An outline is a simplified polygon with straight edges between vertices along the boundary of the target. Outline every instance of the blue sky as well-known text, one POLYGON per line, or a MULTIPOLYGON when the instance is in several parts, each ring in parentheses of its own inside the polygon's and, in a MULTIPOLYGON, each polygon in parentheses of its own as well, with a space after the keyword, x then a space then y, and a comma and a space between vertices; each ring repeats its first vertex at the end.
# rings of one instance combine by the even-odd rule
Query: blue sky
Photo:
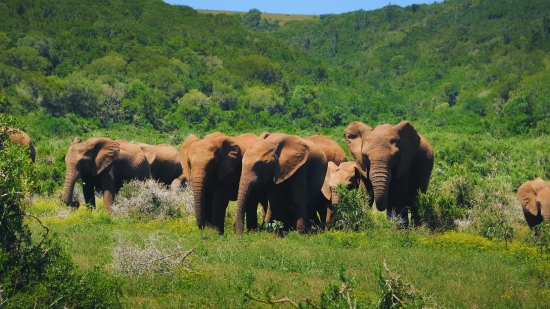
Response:
POLYGON ((340 13, 359 10, 360 9, 367 10, 371 10, 383 7, 391 3, 402 7, 416 3, 432 3, 435 1, 425 1, 419 0, 415 1, 407 0, 395 0, 391 1, 373 0, 331 0, 276 0, 268 1, 246 0, 165 0, 164 1, 171 4, 187 5, 197 9, 223 10, 236 11, 248 11, 249 9, 256 8, 263 12, 274 13, 297 14, 317 14, 340 13))

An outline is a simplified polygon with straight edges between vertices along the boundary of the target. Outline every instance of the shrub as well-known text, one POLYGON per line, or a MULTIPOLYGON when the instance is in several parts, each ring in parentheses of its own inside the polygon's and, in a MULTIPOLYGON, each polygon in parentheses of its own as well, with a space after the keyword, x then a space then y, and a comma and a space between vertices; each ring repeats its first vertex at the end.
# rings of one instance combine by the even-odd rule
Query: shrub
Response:
POLYGON ((388 267, 384 259, 383 265, 390 278, 389 279, 385 279, 382 273, 382 269, 377 271, 379 285, 382 291, 380 299, 377 308, 381 309, 414 308, 426 308, 427 302, 427 298, 424 296, 415 288, 409 283, 404 282, 399 275, 391 272, 388 267))
POLYGON ((424 225, 425 225, 433 231, 438 231, 438 232, 456 229, 456 220, 464 218, 465 210, 456 205, 456 200, 453 196, 432 191, 429 191, 425 194, 419 193, 418 202, 419 214, 424 225))
MULTIPOLYGON (((73 265, 71 257, 65 253, 60 244, 49 233, 49 229, 35 216, 27 213, 27 206, 22 202, 32 186, 31 176, 34 172, 34 166, 30 164, 26 151, 11 142, 6 133, 3 129, 0 134, 0 192, 0 305, 4 308, 19 308, 30 307, 33 303, 35 308, 51 307, 56 308, 110 308, 121 305, 117 303, 116 286, 109 276, 97 269, 83 273, 79 272, 73 265), (32 235, 24 220, 25 216, 35 219, 45 230, 44 235, 32 235)), ((0 127, 8 127, 5 123, 0 118, 0 127)))
POLYGON ((137 245, 128 241, 119 238, 117 246, 113 250, 114 261, 113 262, 113 270, 120 275, 125 276, 134 276, 146 273, 173 274, 179 268, 183 267, 188 268, 183 263, 186 257, 196 249, 184 250, 178 245, 168 253, 158 248, 159 242, 155 237, 151 237, 143 250, 137 245))
POLYGON ((374 219, 370 207, 368 206, 369 200, 369 196, 362 190, 348 190, 344 185, 339 184, 335 189, 338 194, 340 194, 341 199, 339 204, 335 206, 335 212, 333 216, 332 228, 337 230, 352 231, 357 231, 374 227, 374 219))
POLYGON ((193 211, 193 196, 190 189, 186 189, 179 192, 173 192, 161 184, 153 180, 144 181, 133 181, 126 184, 117 195, 113 207, 113 213, 115 216, 137 220, 160 220, 173 217, 180 217, 182 214, 182 205, 185 212, 189 212, 193 211))

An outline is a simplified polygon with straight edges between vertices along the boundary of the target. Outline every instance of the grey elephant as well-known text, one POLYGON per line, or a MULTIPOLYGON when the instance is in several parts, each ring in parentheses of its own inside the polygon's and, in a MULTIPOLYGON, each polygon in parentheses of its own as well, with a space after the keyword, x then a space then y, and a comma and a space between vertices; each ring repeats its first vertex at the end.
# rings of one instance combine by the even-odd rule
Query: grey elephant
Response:
POLYGON ((426 193, 434 163, 433 149, 425 138, 420 135, 408 121, 403 121, 394 126, 387 124, 379 125, 373 129, 360 122, 353 122, 345 129, 344 133, 350 152, 360 167, 366 173, 373 188, 374 202, 378 210, 387 212, 388 217, 399 216, 401 226, 407 227, 409 223, 408 213, 410 209, 415 225, 421 224, 416 203, 418 192, 426 193))
POLYGON ((138 146, 123 140, 113 140, 109 138, 91 138, 83 143, 80 137, 76 137, 69 148, 65 158, 66 166, 66 171, 64 189, 64 201, 67 206, 78 206, 78 202, 73 202, 73 193, 75 184, 78 179, 82 179, 83 190, 85 202, 95 208, 95 199, 94 194, 95 188, 103 193, 104 207, 106 211, 111 211, 111 205, 116 195, 124 183, 133 180, 144 180, 151 177, 151 173, 150 166, 144 153, 138 146))
POLYGON ((267 184, 268 196, 271 213, 271 219, 284 222, 284 229, 294 228, 301 234, 308 232, 310 225, 309 220, 316 210, 316 205, 320 194, 327 168, 327 161, 325 153, 314 143, 296 136, 279 133, 274 133, 263 139, 258 139, 249 147, 242 160, 242 173, 239 186, 235 224, 236 235, 242 235, 244 228, 244 216, 251 194, 256 187, 267 184))
POLYGON ((167 186, 172 184, 174 180, 178 178, 183 172, 180 152, 174 147, 168 144, 151 145, 143 143, 135 143, 144 153, 150 165, 152 178, 167 186))

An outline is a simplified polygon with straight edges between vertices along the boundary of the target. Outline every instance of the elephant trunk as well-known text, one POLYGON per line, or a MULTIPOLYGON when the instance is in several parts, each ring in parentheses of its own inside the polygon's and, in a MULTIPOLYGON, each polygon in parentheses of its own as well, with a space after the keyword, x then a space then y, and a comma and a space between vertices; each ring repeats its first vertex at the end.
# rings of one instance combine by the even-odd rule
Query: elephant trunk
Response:
MULTIPOLYGON (((235 222, 235 231, 238 236, 242 235, 244 228, 244 217, 249 197, 250 199, 250 194, 255 185, 257 181, 257 177, 251 175, 247 175, 243 174, 240 181, 238 194, 236 215, 235 222)), ((249 220, 251 218, 246 218, 249 220)))
POLYGON ((76 206, 78 205, 74 205, 73 198, 74 186, 80 175, 80 173, 73 167, 67 167, 66 176, 65 174, 64 191, 64 203, 68 206, 76 206))
MULTIPOLYGON (((197 225, 201 229, 205 227, 207 220, 204 207, 205 203, 205 194, 204 190, 205 172, 197 172, 192 174, 192 185, 194 196, 194 206, 197 225)), ((199 167, 198 171, 202 170, 199 167)))
POLYGON ((336 205, 340 203, 341 197, 339 193, 333 188, 331 188, 331 203, 332 205, 336 205))
POLYGON ((376 207, 379 211, 383 211, 387 209, 388 190, 389 184, 392 176, 390 171, 387 171, 387 168, 379 168, 377 169, 372 169, 369 176, 371 182, 373 187, 374 198, 374 202, 376 207))

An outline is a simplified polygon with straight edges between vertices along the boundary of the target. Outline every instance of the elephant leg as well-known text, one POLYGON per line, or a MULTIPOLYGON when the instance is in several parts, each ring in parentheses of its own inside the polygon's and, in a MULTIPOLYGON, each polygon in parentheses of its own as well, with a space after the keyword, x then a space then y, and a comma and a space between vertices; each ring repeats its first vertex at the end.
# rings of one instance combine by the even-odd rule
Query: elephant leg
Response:
POLYGON ((399 226, 403 228, 407 228, 409 224, 408 209, 405 207, 403 197, 406 193, 407 184, 405 179, 399 179, 391 182, 388 191, 388 210, 391 210, 391 215, 397 217, 399 221, 399 226))
MULTIPOLYGON (((320 230, 324 230, 326 226, 326 222, 328 206, 330 204, 330 200, 327 204, 326 200, 325 202, 319 204, 317 211, 319 217, 318 218, 318 223, 317 223, 320 229, 320 230)), ((315 214, 315 217, 317 217, 317 214, 315 214)))
POLYGON ((113 175, 110 173, 106 173, 102 176, 101 183, 101 187, 103 191, 104 208, 106 212, 111 212, 112 210, 111 206, 114 200, 116 190, 115 181, 113 175))
POLYGON ((94 208, 96 207, 95 202, 95 200, 94 183, 92 179, 82 179, 83 185, 83 191, 85 203, 87 207, 94 208))
POLYGON ((253 200, 255 201, 249 201, 247 206, 246 204, 246 223, 247 229, 248 231, 257 230, 258 228, 257 206, 257 201, 253 200))
POLYGON ((217 229, 220 235, 224 235, 224 227, 227 205, 228 207, 229 199, 227 193, 222 190, 215 190, 213 193, 211 213, 211 225, 216 229, 217 229))
POLYGON ((265 220, 266 223, 272 223, 276 221, 284 223, 282 229, 278 231, 279 236, 282 236, 282 231, 288 231, 290 227, 290 222, 289 224, 288 217, 287 202, 284 195, 284 190, 281 190, 282 185, 271 185, 268 190, 268 196, 269 204, 268 209, 265 220))
POLYGON ((308 211, 309 207, 314 207, 314 205, 309 205, 307 195, 303 193, 307 191, 307 186, 304 184, 298 184, 294 183, 292 187, 292 206, 293 222, 291 222, 297 226, 295 227, 299 234, 303 234, 308 232, 310 225, 308 218, 308 211))
POLYGON ((332 205, 330 205, 327 207, 326 214, 326 219, 325 230, 330 230, 332 226, 333 215, 334 213, 334 209, 332 205))

